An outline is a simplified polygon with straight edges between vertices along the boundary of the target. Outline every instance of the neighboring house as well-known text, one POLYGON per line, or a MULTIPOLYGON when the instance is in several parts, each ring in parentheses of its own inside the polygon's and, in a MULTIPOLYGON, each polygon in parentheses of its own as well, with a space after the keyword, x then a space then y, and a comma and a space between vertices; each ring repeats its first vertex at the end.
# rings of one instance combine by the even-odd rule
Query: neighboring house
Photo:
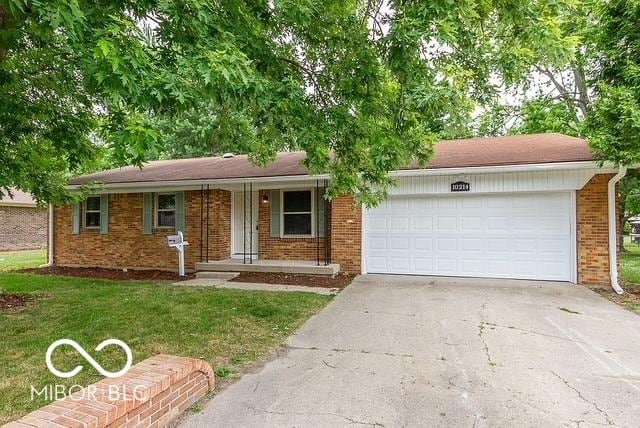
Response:
POLYGON ((434 158, 425 170, 412 165, 391 174, 399 179, 387 198, 378 208, 364 209, 348 194, 326 202, 322 195, 328 176, 310 176, 302 163, 304 152, 281 153, 272 164, 262 168, 251 165, 246 156, 218 157, 150 162, 142 169, 130 166, 71 179, 69 189, 94 181, 104 183, 104 190, 79 205, 56 206, 53 262, 60 265, 176 269, 176 252, 166 246, 165 236, 183 230, 187 242, 186 269, 232 270, 227 263, 286 266, 272 261, 308 261, 307 266, 330 264, 350 273, 381 273, 552 280, 609 285, 609 226, 608 197, 615 201, 615 192, 608 192, 608 184, 618 170, 596 166, 585 140, 557 134, 541 134, 438 142, 434 158))
POLYGON ((46 247, 47 243, 47 221, 48 215, 46 209, 38 208, 31 195, 16 189, 11 189, 12 196, 6 195, 0 198, 0 251, 19 250, 36 249, 46 247))
POLYGON ((635 216, 637 217, 632 217, 628 219, 628 223, 630 224, 631 228, 631 238, 633 242, 640 243, 640 216, 635 216))

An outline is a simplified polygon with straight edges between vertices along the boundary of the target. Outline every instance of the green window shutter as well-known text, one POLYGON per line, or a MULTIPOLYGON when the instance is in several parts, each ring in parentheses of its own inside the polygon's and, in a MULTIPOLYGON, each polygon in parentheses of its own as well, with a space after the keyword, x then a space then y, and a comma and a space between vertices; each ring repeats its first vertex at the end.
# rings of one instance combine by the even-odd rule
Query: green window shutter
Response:
POLYGON ((281 195, 280 190, 271 190, 271 194, 270 198, 271 204, 271 211, 270 234, 271 237, 280 237, 280 197, 281 195))
POLYGON ((326 210, 326 201, 324 197, 324 189, 318 189, 316 200, 317 220, 317 227, 318 237, 325 237, 326 210))
POLYGON ((185 207, 184 192, 176 192, 175 199, 176 206, 175 217, 175 228, 176 232, 179 231, 185 232, 184 227, 185 229, 185 207))
POLYGON ((108 234, 109 216, 109 194, 100 195, 100 234, 108 234))
POLYGON ((151 234, 153 226, 153 193, 143 193, 143 234, 151 234))
POLYGON ((79 234, 80 232, 80 204, 75 202, 72 206, 72 234, 79 234))

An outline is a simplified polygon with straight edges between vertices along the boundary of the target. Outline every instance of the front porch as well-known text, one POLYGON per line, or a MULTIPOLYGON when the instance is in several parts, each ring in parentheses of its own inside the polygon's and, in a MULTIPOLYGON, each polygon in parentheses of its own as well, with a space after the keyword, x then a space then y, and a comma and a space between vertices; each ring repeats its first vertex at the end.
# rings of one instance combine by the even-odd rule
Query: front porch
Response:
POLYGON ((301 260, 266 260, 260 259, 249 262, 242 259, 235 259, 231 258, 224 260, 212 260, 204 262, 199 262, 195 264, 196 271, 237 272, 272 272, 296 274, 311 275, 328 275, 333 276, 340 272, 340 265, 335 263, 319 264, 315 261, 301 260))

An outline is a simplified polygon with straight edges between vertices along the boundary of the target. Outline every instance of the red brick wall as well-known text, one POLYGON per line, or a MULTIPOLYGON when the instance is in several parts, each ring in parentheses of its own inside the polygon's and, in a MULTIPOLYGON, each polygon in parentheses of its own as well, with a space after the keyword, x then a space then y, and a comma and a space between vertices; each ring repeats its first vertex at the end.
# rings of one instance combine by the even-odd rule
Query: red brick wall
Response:
POLYGON ((168 425, 179 415, 214 388, 215 384, 214 375, 210 365, 204 360, 166 355, 156 355, 133 366, 125 375, 112 379, 105 379, 80 390, 74 388, 72 394, 30 413, 14 422, 4 425, 9 428, 54 426, 59 427, 93 427, 97 428, 112 427, 163 427, 168 425))
MULTIPOLYGON (((107 234, 101 234, 99 230, 84 229, 77 235, 72 234, 72 217, 70 205, 59 206, 55 208, 54 264, 75 265, 91 267, 122 268, 148 268, 177 270, 177 252, 166 245, 165 236, 174 233, 174 229, 154 229, 150 235, 143 234, 143 193, 130 193, 128 194, 111 194, 109 200, 109 230, 107 234)), ((205 193, 201 204, 201 191, 185 191, 185 239, 191 244, 186 248, 185 265, 188 270, 192 270, 201 257, 206 258, 206 246, 208 241, 210 260, 227 259, 230 254, 230 192, 211 189, 208 207, 205 193), (206 240, 207 222, 206 213, 209 209, 209 241, 206 240), (201 250, 201 231, 203 235, 201 250)))
POLYGON ((48 210, 30 207, 0 206, 0 251, 4 251, 34 249, 46 247, 47 240, 48 210))
POLYGON ((270 190, 261 190, 259 196, 258 220, 259 226, 258 247, 259 257, 262 259, 272 259, 276 260, 280 259, 299 260, 317 260, 318 245, 319 243, 320 258, 324 261, 324 253, 325 238, 279 238, 271 237, 270 224, 271 226, 271 211, 270 190), (266 204, 261 201, 266 194, 269 200, 266 204))
MULTIPOLYGON (((596 174, 584 187, 577 192, 577 216, 578 282, 584 284, 610 285, 609 270, 608 227, 608 182, 614 174, 596 174)), ((618 224, 618 233, 621 230, 618 224)))
POLYGON ((341 196, 332 200, 331 205, 331 261, 335 263, 339 263, 343 272, 358 274, 361 272, 362 216, 362 206, 355 203, 353 196, 341 196))
MULTIPOLYGON (((229 191, 217 190, 210 190, 209 209, 209 239, 208 243, 209 249, 208 260, 224 260, 229 258, 231 253, 231 194, 229 191)), ((204 230, 207 231, 205 218, 204 230)), ((199 211, 199 204, 195 208, 199 211)))

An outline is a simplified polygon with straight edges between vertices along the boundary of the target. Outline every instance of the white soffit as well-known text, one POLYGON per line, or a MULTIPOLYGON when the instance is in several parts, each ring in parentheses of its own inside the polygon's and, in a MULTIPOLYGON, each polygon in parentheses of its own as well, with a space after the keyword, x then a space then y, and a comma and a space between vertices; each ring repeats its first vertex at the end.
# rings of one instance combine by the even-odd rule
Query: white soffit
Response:
POLYGON ((564 170, 508 172, 489 174, 459 174, 428 176, 398 177, 398 186, 389 190, 389 195, 451 194, 451 183, 462 181, 469 183, 470 189, 467 193, 494 193, 517 192, 564 191, 576 190, 580 189, 599 171, 595 169, 579 169, 575 170, 564 170))

